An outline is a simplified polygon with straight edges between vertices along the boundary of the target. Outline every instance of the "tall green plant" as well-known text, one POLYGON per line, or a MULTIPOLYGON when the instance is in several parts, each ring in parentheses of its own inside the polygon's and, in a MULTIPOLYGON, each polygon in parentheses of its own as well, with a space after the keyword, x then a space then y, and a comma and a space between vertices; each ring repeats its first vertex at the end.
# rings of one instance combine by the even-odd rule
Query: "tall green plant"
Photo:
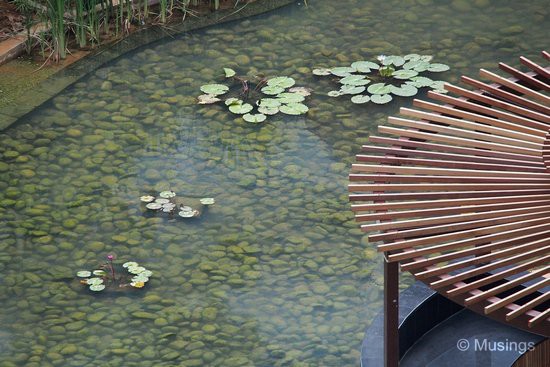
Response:
POLYGON ((98 13, 97 4, 97 0, 87 0, 87 28, 90 40, 94 45, 94 43, 99 44, 100 40, 100 13, 98 13))
POLYGON ((74 3, 76 13, 75 22, 75 36, 79 46, 81 48, 85 47, 87 42, 87 34, 84 17, 85 9, 85 0, 75 0, 75 5, 74 3))
POLYGON ((27 36, 25 44, 26 51, 29 56, 31 52, 33 47, 33 39, 31 33, 31 28, 35 25, 35 21, 33 17, 34 13, 34 9, 30 1, 31 0, 15 0, 15 4, 17 9, 23 16, 23 26, 25 27, 27 36))
POLYGON ((45 19, 49 26, 52 39, 52 48, 53 46, 52 55, 55 61, 66 58, 66 23, 64 18, 65 6, 65 0, 46 0, 46 9, 44 14, 46 19, 45 19))

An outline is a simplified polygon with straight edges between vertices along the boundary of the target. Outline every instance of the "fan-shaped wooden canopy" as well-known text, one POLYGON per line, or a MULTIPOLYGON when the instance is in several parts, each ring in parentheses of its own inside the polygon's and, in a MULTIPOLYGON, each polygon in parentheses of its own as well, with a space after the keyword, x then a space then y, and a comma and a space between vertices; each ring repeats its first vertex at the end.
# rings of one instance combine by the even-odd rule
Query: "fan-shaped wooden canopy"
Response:
MULTIPOLYGON (((448 84, 444 88, 455 96, 428 92, 434 102, 415 100, 413 105, 419 109, 401 108, 402 117, 389 117, 389 126, 379 126, 379 132, 388 136, 370 136, 368 145, 364 145, 350 173, 352 209, 365 232, 379 232, 369 235, 369 242, 380 242, 377 250, 384 252, 387 263, 399 263, 402 270, 406 270, 441 294, 466 307, 506 323, 546 336, 550 333, 550 69, 521 56, 521 63, 531 70, 525 72, 500 62, 499 68, 509 75, 505 77, 483 69, 479 73, 490 82, 483 82, 464 76, 461 80, 475 90, 448 84)), ((550 53, 542 52, 546 61, 550 60, 550 53)))

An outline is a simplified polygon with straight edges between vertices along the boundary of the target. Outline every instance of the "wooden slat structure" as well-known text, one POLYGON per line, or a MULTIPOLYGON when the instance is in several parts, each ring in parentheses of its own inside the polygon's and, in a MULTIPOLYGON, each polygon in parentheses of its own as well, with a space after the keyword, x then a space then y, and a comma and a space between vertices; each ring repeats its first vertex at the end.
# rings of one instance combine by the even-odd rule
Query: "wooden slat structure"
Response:
MULTIPOLYGON (((394 330, 397 326, 397 269, 406 270, 441 294, 470 309, 505 323, 548 337, 550 332, 550 68, 521 56, 520 62, 530 70, 525 71, 500 63, 504 76, 482 69, 480 73, 486 82, 463 76, 462 81, 475 89, 467 89, 448 84, 444 87, 451 95, 428 92, 434 102, 414 100, 414 108, 401 108, 402 117, 389 117, 389 126, 379 126, 379 132, 388 136, 371 136, 352 168, 349 187, 352 209, 371 242, 379 242, 377 249, 385 255, 386 297, 386 366, 397 366, 394 330)), ((543 58, 550 61, 550 55, 543 51, 543 58)))

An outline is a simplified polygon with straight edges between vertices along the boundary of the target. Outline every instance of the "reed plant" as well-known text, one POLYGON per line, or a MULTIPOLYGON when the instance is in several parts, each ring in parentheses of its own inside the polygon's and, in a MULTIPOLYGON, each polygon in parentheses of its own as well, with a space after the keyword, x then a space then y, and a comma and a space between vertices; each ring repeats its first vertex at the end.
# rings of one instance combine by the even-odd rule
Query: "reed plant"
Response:
POLYGON ((66 40, 67 25, 65 21, 65 0, 46 0, 46 6, 44 14, 47 23, 49 27, 52 40, 52 56, 54 60, 58 61, 66 58, 67 45, 66 40))
POLYGON ((75 0, 74 7, 75 5, 75 36, 78 44, 80 48, 86 47, 87 42, 87 33, 85 24, 85 20, 86 6, 84 0, 75 0))

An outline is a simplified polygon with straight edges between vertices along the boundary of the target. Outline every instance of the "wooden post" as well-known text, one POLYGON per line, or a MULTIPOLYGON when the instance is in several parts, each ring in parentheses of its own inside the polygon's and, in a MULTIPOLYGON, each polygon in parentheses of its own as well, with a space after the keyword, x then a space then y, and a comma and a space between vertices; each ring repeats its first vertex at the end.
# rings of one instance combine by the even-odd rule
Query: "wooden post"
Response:
POLYGON ((398 285, 399 281, 398 264, 397 262, 388 262, 386 258, 384 260, 384 355, 384 367, 398 367, 399 361, 399 305, 398 296, 399 290, 398 285))

